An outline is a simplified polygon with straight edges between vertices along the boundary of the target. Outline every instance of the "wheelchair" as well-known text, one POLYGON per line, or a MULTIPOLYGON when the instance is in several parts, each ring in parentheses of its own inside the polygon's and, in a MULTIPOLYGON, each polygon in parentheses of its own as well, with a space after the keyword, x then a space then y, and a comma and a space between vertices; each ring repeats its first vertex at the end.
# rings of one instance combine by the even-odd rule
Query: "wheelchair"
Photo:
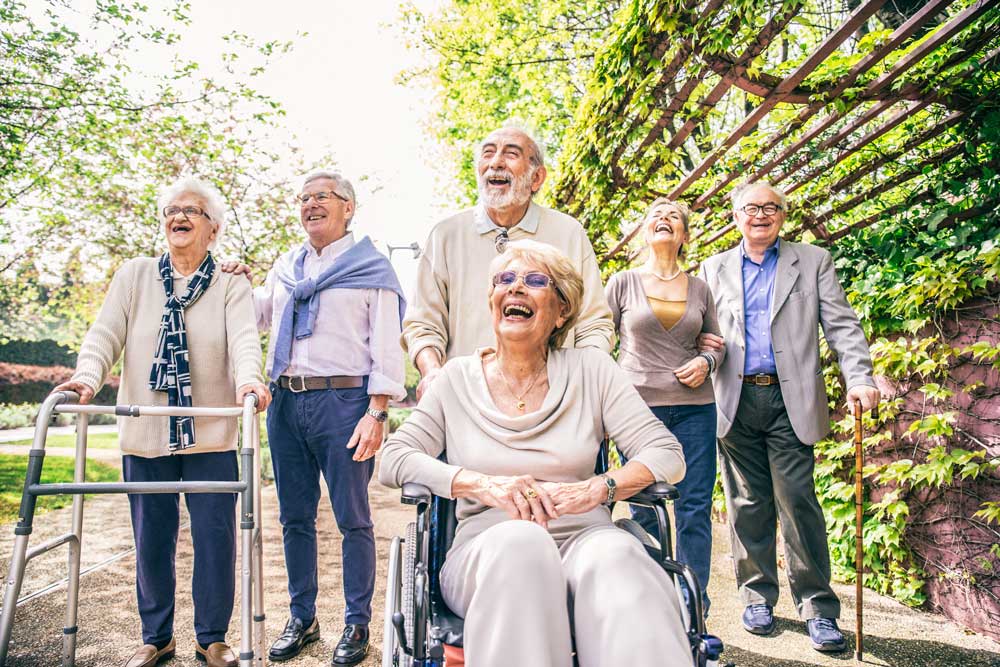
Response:
MULTIPOLYGON (((401 502, 416 507, 416 520, 408 524, 404 536, 394 536, 390 544, 385 603, 382 667, 444 667, 447 653, 453 655, 463 647, 463 620, 448 608, 441 593, 438 575, 451 546, 457 524, 454 500, 435 496, 424 485, 409 483, 402 487, 401 502)), ((618 519, 615 524, 640 540, 647 552, 671 578, 677 593, 690 647, 693 667, 717 667, 723 648, 722 640, 706 633, 701 588, 693 572, 689 567, 674 560, 667 503, 679 497, 678 489, 667 483, 654 483, 639 493, 621 502, 649 507, 655 512, 660 540, 655 540, 633 519, 618 519)), ((607 470, 607 448, 602 446, 597 465, 598 473, 607 470)))

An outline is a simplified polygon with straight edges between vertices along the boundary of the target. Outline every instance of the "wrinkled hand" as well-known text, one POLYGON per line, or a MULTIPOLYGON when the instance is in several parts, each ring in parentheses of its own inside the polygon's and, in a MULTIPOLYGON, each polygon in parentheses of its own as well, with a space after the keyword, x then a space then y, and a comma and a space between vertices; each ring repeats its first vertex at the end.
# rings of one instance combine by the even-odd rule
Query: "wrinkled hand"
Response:
POLYGON ((721 336, 705 332, 697 337, 698 352, 711 352, 723 349, 725 345, 725 339, 721 336))
POLYGON ((252 268, 247 264, 234 261, 227 261, 219 264, 219 268, 225 273, 232 273, 237 275, 244 274, 249 282, 253 283, 252 276, 252 268))
POLYGON ((875 387, 864 385, 856 385, 848 390, 846 399, 849 412, 850 411, 853 415, 854 403, 861 402, 862 412, 867 412, 877 405, 881 397, 879 390, 875 387))
POLYGON ((600 477, 595 477, 588 480, 571 483, 545 482, 540 485, 548 494, 554 503, 556 512, 561 515, 570 514, 583 514, 602 504, 607 498, 608 493, 606 484, 600 477))
POLYGON ((347 449, 355 449, 352 460, 359 462, 372 458, 382 446, 385 425, 366 413, 357 424, 347 445, 347 449))
POLYGON ((441 367, 436 367, 423 376, 417 385, 416 394, 417 400, 419 402, 423 395, 429 388, 441 371, 441 367))
POLYGON ((256 412, 259 413, 264 411, 271 401, 272 397, 269 389, 266 385, 259 383, 249 383, 239 387, 236 392, 236 401, 238 405, 242 405, 246 396, 251 393, 257 396, 256 412))
POLYGON ((479 483, 471 492, 472 497, 486 505, 504 509, 512 518, 533 521, 546 528, 548 521, 558 518, 558 511, 544 484, 539 482, 529 475, 511 476, 493 476, 483 475, 479 483))
POLYGON ((708 361, 703 357, 697 356, 686 363, 674 371, 678 381, 687 386, 693 388, 700 386, 708 376, 709 366, 708 361))
POLYGON ((61 391, 71 391, 79 394, 79 404, 88 404, 95 394, 94 389, 83 383, 76 381, 68 381, 55 386, 50 393, 55 393, 61 391))

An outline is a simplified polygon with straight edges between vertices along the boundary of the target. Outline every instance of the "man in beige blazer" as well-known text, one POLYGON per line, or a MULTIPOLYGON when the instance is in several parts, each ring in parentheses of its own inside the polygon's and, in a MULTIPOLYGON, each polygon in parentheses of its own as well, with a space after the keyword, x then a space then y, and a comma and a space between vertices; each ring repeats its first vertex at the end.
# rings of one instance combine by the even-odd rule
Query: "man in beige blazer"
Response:
POLYGON ((813 647, 821 651, 843 651, 847 646, 836 622, 840 612, 840 602, 830 586, 830 566, 824 516, 816 498, 813 481, 814 456, 811 446, 829 432, 829 412, 819 353, 819 326, 838 359, 846 386, 848 404, 859 402, 866 411, 878 401, 866 338, 836 276, 830 253, 820 247, 778 239, 787 212, 785 194, 765 182, 738 187, 732 195, 735 222, 744 238, 737 247, 707 259, 701 270, 715 297, 723 340, 709 338, 704 344, 725 344, 727 353, 715 379, 721 466, 737 580, 744 604, 743 625, 750 633, 766 635, 774 631, 773 607, 778 597, 776 554, 776 521, 780 521, 791 592, 800 617, 806 620, 813 647))

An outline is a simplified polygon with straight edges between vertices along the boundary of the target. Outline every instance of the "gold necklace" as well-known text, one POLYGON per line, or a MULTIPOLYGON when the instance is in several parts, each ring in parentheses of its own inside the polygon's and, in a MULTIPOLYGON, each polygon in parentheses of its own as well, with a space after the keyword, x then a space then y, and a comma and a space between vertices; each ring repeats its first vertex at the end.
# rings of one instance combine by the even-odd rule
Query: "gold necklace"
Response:
POLYGON ((515 393, 512 386, 503 372, 499 354, 494 353, 497 365, 498 372, 506 385, 509 392, 516 400, 516 406, 519 411, 523 412, 527 406, 523 399, 531 390, 543 371, 546 367, 545 360, 541 365, 533 377, 527 388, 522 392, 520 396, 515 393))
POLYGON ((661 280, 665 282, 669 282, 673 280, 679 276, 681 272, 681 268, 679 266, 674 273, 669 276, 664 276, 658 273, 650 268, 648 269, 651 274, 661 280))

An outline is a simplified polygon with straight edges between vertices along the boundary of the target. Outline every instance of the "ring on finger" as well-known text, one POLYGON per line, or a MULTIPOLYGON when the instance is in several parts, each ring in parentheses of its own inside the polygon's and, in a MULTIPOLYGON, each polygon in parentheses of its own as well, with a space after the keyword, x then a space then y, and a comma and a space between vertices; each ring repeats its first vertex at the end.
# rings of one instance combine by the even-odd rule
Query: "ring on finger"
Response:
POLYGON ((528 488, 523 495, 529 499, 534 499, 538 497, 538 493, 532 488, 528 488))

